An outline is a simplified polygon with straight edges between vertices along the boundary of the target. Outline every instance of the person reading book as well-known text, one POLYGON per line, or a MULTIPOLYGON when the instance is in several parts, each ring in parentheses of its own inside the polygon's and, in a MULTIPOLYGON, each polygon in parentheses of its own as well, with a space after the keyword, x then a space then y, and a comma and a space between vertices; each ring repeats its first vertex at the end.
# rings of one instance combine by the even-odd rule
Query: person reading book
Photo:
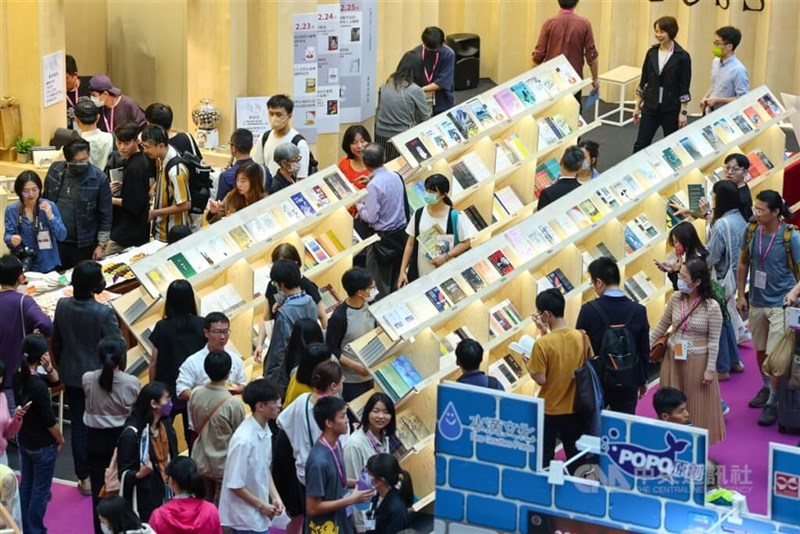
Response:
POLYGON ((251 205, 267 196, 264 185, 263 167, 255 163, 248 163, 238 167, 236 172, 235 187, 228 192, 223 200, 210 200, 206 217, 209 223, 217 222, 223 218, 251 205))
POLYGON ((462 371, 462 375, 456 381, 462 383, 504 391, 503 387, 495 377, 488 376, 480 368, 483 357, 484 350, 480 343, 472 339, 464 339, 457 344, 455 351, 457 364, 462 371))
POLYGON ((433 174, 425 179, 423 201, 426 205, 416 211, 406 227, 407 239, 397 282, 399 288, 431 272, 448 261, 459 256, 470 248, 470 231, 465 217, 453 208, 453 204, 448 195, 450 188, 450 181, 443 174, 433 174))

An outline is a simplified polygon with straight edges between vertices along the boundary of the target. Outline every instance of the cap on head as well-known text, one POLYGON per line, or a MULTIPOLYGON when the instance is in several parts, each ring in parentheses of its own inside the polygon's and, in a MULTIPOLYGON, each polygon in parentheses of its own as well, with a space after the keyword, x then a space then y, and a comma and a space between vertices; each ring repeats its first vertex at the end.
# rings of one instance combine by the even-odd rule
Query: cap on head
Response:
POLYGON ((121 94, 121 90, 114 86, 110 78, 106 75, 97 75, 90 78, 89 87, 90 91, 99 93, 106 92, 115 96, 119 96, 121 94))

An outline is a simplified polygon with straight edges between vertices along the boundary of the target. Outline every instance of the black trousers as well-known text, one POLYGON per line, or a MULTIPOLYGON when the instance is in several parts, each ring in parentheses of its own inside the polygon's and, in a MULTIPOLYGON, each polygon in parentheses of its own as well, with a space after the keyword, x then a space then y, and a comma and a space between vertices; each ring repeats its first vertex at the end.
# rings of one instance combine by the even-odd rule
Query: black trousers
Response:
MULTIPOLYGON (((576 442, 587 431, 587 420, 585 416, 578 414, 550 415, 546 414, 544 418, 544 436, 543 467, 547 467, 554 458, 555 453, 556 441, 558 439, 562 442, 567 460, 578 454, 576 442)), ((574 473, 575 469, 579 466, 581 462, 577 462, 569 466, 570 473, 574 473)))
POLYGON ((173 401, 173 407, 170 413, 170 424, 174 425, 175 419, 178 414, 182 414, 182 422, 184 433, 184 437, 189 456, 191 457, 191 455, 194 439, 194 435, 192 431, 190 431, 188 413, 188 401, 176 397, 173 401))
POLYGON ((89 473, 91 483, 94 526, 94 530, 95 534, 103 534, 100 526, 99 517, 96 512, 96 508, 100 501, 99 493, 104 483, 104 478, 105 470, 109 464, 123 427, 104 429, 87 428, 87 435, 88 440, 87 446, 89 473))
POLYGON ((655 109, 642 109, 639 125, 638 135, 634 145, 634 153, 650 145, 659 127, 662 127, 664 138, 678 130, 678 125, 680 108, 664 111, 660 107, 655 109))
POLYGON ((634 415, 638 399, 638 388, 604 388, 604 398, 607 408, 616 412, 634 415))
POLYGON ((97 245, 95 244, 83 247, 79 247, 74 243, 70 243, 58 242, 58 248, 61 261, 61 269, 66 270, 73 268, 78 262, 85 260, 91 260, 94 251, 97 245))

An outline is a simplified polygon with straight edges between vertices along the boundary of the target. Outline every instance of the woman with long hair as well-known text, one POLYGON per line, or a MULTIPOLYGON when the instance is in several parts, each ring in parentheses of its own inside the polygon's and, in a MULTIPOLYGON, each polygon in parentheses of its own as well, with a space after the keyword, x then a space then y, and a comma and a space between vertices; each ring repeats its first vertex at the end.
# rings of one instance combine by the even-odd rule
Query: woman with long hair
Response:
POLYGON ((96 506, 96 515, 103 526, 103 530, 104 534, 157 534, 147 523, 142 522, 127 500, 119 496, 113 496, 103 500, 96 506))
POLYGON ((448 261, 457 257, 469 249, 471 236, 466 221, 466 216, 454 209, 452 201, 449 197, 450 182, 443 174, 433 174, 425 179, 424 185, 425 189, 423 200, 425 205, 414 213, 406 228, 407 240, 404 251, 397 286, 399 288, 431 272, 448 261), (418 236, 436 225, 444 232, 437 241, 442 240, 446 245, 437 248, 435 257, 419 247, 418 236))
POLYGON ((175 391, 180 367, 188 357, 205 347, 207 341, 204 334, 205 319, 198 316, 195 294, 191 284, 185 280, 175 280, 168 286, 162 319, 157 322, 149 338, 152 345, 149 367, 149 378, 151 382, 157 381, 165 385, 175 400, 169 417, 173 418, 181 413, 183 422, 184 438, 191 454, 191 447, 187 405, 187 401, 178 398, 175 391))
POLYGON ((368 514, 375 520, 375 534, 393 534, 411 528, 409 509, 414 500, 413 485, 409 473, 401 469, 397 458, 390 454, 380 453, 368 458, 367 469, 372 478, 373 484, 378 495, 377 504, 368 514))
POLYGON ((379 90, 375 124, 375 141, 384 147, 385 153, 385 160, 389 161, 398 157, 399 153, 389 139, 428 119, 431 115, 431 110, 422 87, 426 85, 423 75, 423 61, 419 54, 410 50, 402 56, 394 73, 390 75, 379 90))
POLYGON ((331 358, 332 353, 322 337, 322 331, 316 322, 306 319, 301 319, 294 327, 288 345, 285 365, 290 378, 283 405, 284 409, 303 393, 309 393, 314 391, 312 380, 313 372, 316 365, 331 358))
MULTIPOLYGON (((99 492, 104 483, 104 473, 111 460, 120 435, 135 403, 141 388, 138 378, 125 372, 121 367, 125 359, 127 347, 123 340, 115 336, 108 336, 100 340, 96 351, 102 369, 85 373, 82 378, 83 389, 86 397, 86 407, 83 418, 87 429, 88 458, 90 474, 93 508, 100 502, 99 492)), ((95 514, 95 534, 102 534, 100 521, 95 514)))
POLYGON ((20 367, 13 377, 13 387, 16 405, 28 410, 23 420, 18 439, 21 463, 21 480, 20 495, 22 514, 22 528, 25 533, 43 533, 47 531, 44 521, 50 494, 56 459, 64 444, 64 439, 59 429, 52 405, 52 401, 49 388, 60 383, 58 371, 52 365, 48 351, 48 340, 40 334, 34 333, 26 336, 23 340, 21 348, 23 358, 20 367), (37 369, 41 366, 44 370, 44 374, 38 374, 37 369))
POLYGON ((708 251, 703 244, 693 224, 687 221, 684 221, 674 226, 668 235, 667 241, 674 251, 674 257, 664 262, 660 262, 654 260, 658 268, 667 274, 673 285, 674 290, 678 290, 677 280, 681 265, 691 259, 697 258, 705 260, 708 255, 708 251))
POLYGON ((204 499, 206 487, 202 477, 198 472, 196 462, 189 457, 179 456, 168 463, 166 471, 173 497, 170 501, 153 511, 149 520, 150 526, 160 534, 220 534, 222 530, 218 509, 214 505, 204 499))
POLYGON ((41 179, 34 171, 24 171, 19 174, 14 183, 14 190, 19 199, 6 207, 4 219, 4 241, 14 255, 22 261, 26 271, 47 273, 56 269, 61 263, 57 242, 66 238, 67 232, 56 203, 40 197, 44 187, 41 179))
POLYGON ((668 351, 661 365, 660 387, 675 387, 687 396, 687 406, 694 425, 708 430, 710 446, 725 439, 725 430, 720 393, 716 370, 716 363, 723 320, 719 303, 715 300, 712 292, 710 272, 705 261, 698 258, 692 258, 680 266, 678 281, 679 290, 670 297, 663 315, 650 335, 651 345, 671 328, 672 332, 668 340, 668 351))
POLYGON ((224 199, 220 201, 211 201, 208 208, 207 219, 210 223, 214 223, 226 216, 230 215, 255 203, 267 196, 264 186, 264 179, 263 168, 257 163, 248 163, 239 167, 236 172, 235 188, 228 192, 224 199))
MULTIPOLYGON (((376 454, 390 453, 390 437, 394 436, 396 431, 396 411, 395 406, 390 397, 384 393, 376 392, 369 398, 364 408, 359 428, 353 432, 344 447, 343 453, 346 473, 348 479, 370 480, 368 476, 364 478, 363 473, 367 468, 368 460, 376 454)), ((365 513, 358 509, 354 513, 356 532, 365 532, 369 530, 365 521, 365 513)))
POLYGON ((167 491, 167 476, 166 469, 169 462, 178 456, 175 432, 168 422, 172 406, 170 393, 165 385, 158 382, 151 382, 142 388, 134 406, 133 411, 120 435, 118 445, 118 464, 121 492, 132 504, 142 520, 147 521, 154 510, 170 498, 167 491))
POLYGON ((365 189, 369 172, 363 162, 362 154, 363 150, 368 144, 372 143, 372 138, 369 132, 363 125, 357 124, 353 124, 348 127, 343 135, 341 148, 345 155, 338 161, 338 166, 349 182, 359 189, 365 189))

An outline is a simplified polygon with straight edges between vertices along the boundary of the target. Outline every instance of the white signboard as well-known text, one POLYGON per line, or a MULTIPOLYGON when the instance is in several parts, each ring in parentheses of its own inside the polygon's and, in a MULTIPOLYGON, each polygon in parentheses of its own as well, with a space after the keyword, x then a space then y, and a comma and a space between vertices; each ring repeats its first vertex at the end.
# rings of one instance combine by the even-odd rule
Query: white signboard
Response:
POLYGON ((42 57, 42 85, 43 107, 48 107, 61 102, 65 99, 65 78, 64 55, 64 51, 59 51, 42 57))
POLYGON ((259 139, 261 135, 270 129, 268 118, 267 102, 270 96, 261 96, 259 97, 238 97, 236 100, 236 124, 237 128, 244 128, 249 130, 253 133, 254 139, 259 139))

